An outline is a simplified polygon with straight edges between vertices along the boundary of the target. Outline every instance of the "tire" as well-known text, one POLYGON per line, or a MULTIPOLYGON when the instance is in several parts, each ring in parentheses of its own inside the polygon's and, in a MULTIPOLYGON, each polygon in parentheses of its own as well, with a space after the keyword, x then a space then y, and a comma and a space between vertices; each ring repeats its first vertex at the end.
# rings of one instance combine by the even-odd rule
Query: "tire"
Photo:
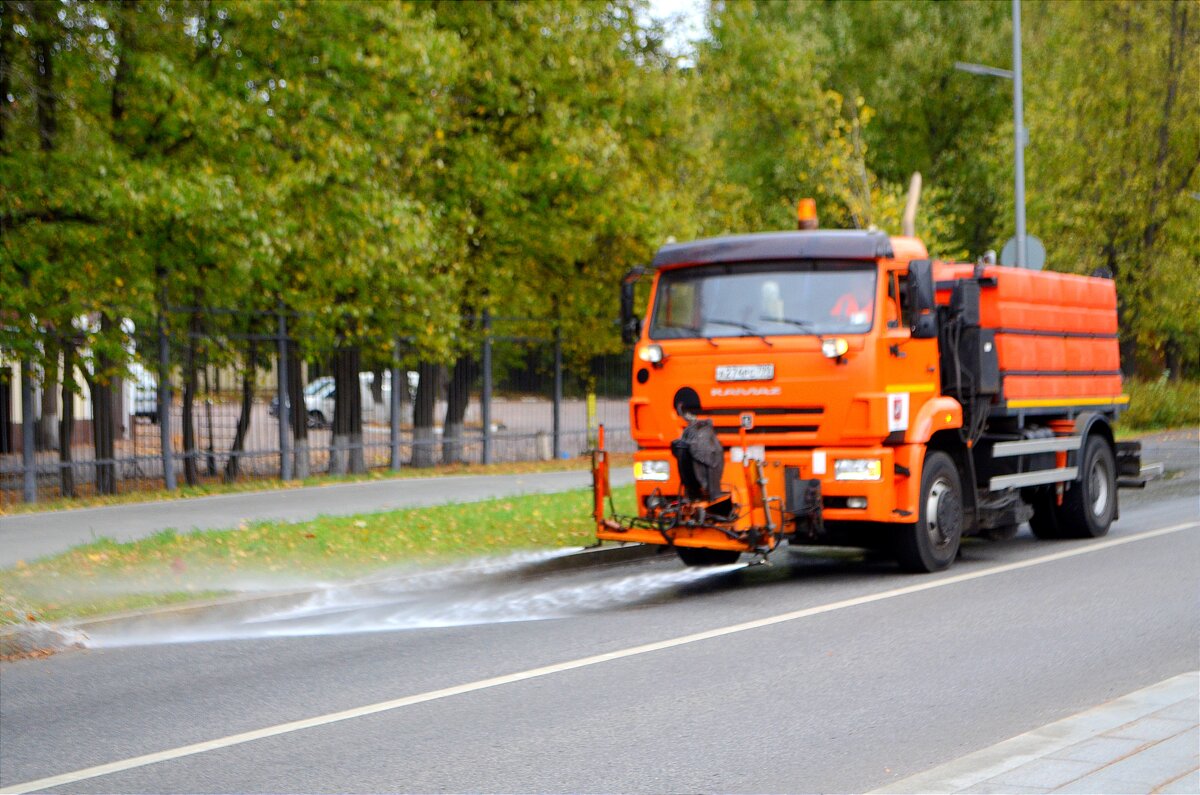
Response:
POLYGON ((1073 539, 1096 538, 1106 535, 1116 515, 1117 504, 1116 463, 1112 447, 1105 437, 1093 432, 1086 439, 1080 455, 1079 480, 1069 483, 1059 506, 1053 487, 1040 490, 1033 503, 1035 513, 1030 522, 1034 535, 1041 539, 1073 539))
POLYGON ((313 410, 308 413, 308 427, 318 429, 326 427, 326 421, 324 415, 318 410, 313 410))
POLYGON ((683 563, 690 567, 715 566, 735 563, 739 558, 741 553, 735 550, 724 550, 689 547, 675 547, 676 552, 683 563))
POLYGON ((964 523, 964 516, 961 483, 957 468, 950 456, 943 452, 935 451, 926 455, 922 471, 918 521, 911 525, 900 525, 895 552, 897 561, 902 569, 910 572, 925 573, 944 570, 953 562, 958 552, 964 523))

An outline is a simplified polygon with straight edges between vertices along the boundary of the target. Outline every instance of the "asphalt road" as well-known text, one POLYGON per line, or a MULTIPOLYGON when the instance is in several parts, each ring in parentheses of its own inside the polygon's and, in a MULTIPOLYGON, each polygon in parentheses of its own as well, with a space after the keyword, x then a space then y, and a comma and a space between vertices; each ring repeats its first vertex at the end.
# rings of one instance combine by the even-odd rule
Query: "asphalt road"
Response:
POLYGON ((579 572, 523 576, 519 565, 460 573, 388 594, 335 595, 299 615, 264 617, 257 629, 229 628, 239 639, 118 645, 5 664, 0 669, 0 787, 168 750, 161 760, 58 785, 62 792, 689 791, 801 792, 870 790, 1200 666, 1200 525, 1197 475, 1184 448, 1184 471, 1140 494, 1123 493, 1122 517, 1105 540, 1039 543, 1026 532, 1009 542, 969 545, 950 572, 929 576, 901 575, 886 563, 781 554, 774 565, 695 576, 667 557, 579 572), (279 725, 322 716, 307 727, 279 725))

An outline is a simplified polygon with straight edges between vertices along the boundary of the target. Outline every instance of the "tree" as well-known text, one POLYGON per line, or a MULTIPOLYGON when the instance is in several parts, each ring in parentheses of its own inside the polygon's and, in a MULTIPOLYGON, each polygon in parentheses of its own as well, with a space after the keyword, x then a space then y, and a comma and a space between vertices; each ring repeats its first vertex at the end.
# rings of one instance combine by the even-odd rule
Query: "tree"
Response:
POLYGON ((1030 4, 1027 20, 1027 119, 1032 141, 1028 155, 1029 215, 1046 241, 1052 268, 1086 274, 1103 267, 1115 275, 1120 298, 1123 364, 1126 371, 1167 367, 1177 376, 1200 365, 1200 318, 1194 310, 1199 288, 1196 266, 1200 259, 1200 178, 1200 94, 1195 89, 1195 66, 1200 60, 1200 5, 1192 0, 1173 0, 1168 5, 1118 1, 1095 5, 1030 4))

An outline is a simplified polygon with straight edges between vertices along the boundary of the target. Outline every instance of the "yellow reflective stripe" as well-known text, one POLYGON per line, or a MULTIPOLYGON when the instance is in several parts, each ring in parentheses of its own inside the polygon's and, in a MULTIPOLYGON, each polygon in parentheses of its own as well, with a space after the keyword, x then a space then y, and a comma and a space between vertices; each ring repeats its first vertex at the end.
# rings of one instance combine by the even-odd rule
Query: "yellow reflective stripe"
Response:
POLYGON ((1056 407, 1127 404, 1129 400, 1129 395, 1121 395, 1111 397, 1091 398, 1028 399, 1014 400, 1007 401, 1007 407, 1014 408, 1056 407))
POLYGON ((930 392, 934 391, 935 387, 933 383, 925 383, 896 384, 887 386, 885 391, 888 393, 914 392, 930 392))

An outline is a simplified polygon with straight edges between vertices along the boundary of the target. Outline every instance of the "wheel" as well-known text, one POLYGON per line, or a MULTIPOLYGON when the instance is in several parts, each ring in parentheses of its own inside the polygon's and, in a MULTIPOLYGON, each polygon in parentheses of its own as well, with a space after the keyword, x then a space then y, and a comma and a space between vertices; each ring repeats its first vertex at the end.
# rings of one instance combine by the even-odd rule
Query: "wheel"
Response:
POLYGON ((724 550, 688 547, 676 547, 676 552, 684 564, 692 567, 726 565, 734 563, 739 559, 741 553, 735 550, 724 550))
POLYGON ((926 456, 922 472, 918 521, 912 525, 901 525, 896 547, 896 558, 902 569, 913 572, 932 572, 945 569, 953 562, 959 549, 964 521, 961 484, 957 468, 950 456, 943 452, 933 451, 926 456))
POLYGON ((325 416, 318 410, 313 410, 308 413, 308 428, 324 428, 326 424, 325 416))
POLYGON ((1056 494, 1053 488, 1040 489, 1034 501, 1034 515, 1030 522, 1034 534, 1040 539, 1093 538, 1105 536, 1115 517, 1117 504, 1115 455, 1108 440, 1098 433, 1087 436, 1080 455, 1079 480, 1067 484, 1061 505, 1057 504, 1056 494))

